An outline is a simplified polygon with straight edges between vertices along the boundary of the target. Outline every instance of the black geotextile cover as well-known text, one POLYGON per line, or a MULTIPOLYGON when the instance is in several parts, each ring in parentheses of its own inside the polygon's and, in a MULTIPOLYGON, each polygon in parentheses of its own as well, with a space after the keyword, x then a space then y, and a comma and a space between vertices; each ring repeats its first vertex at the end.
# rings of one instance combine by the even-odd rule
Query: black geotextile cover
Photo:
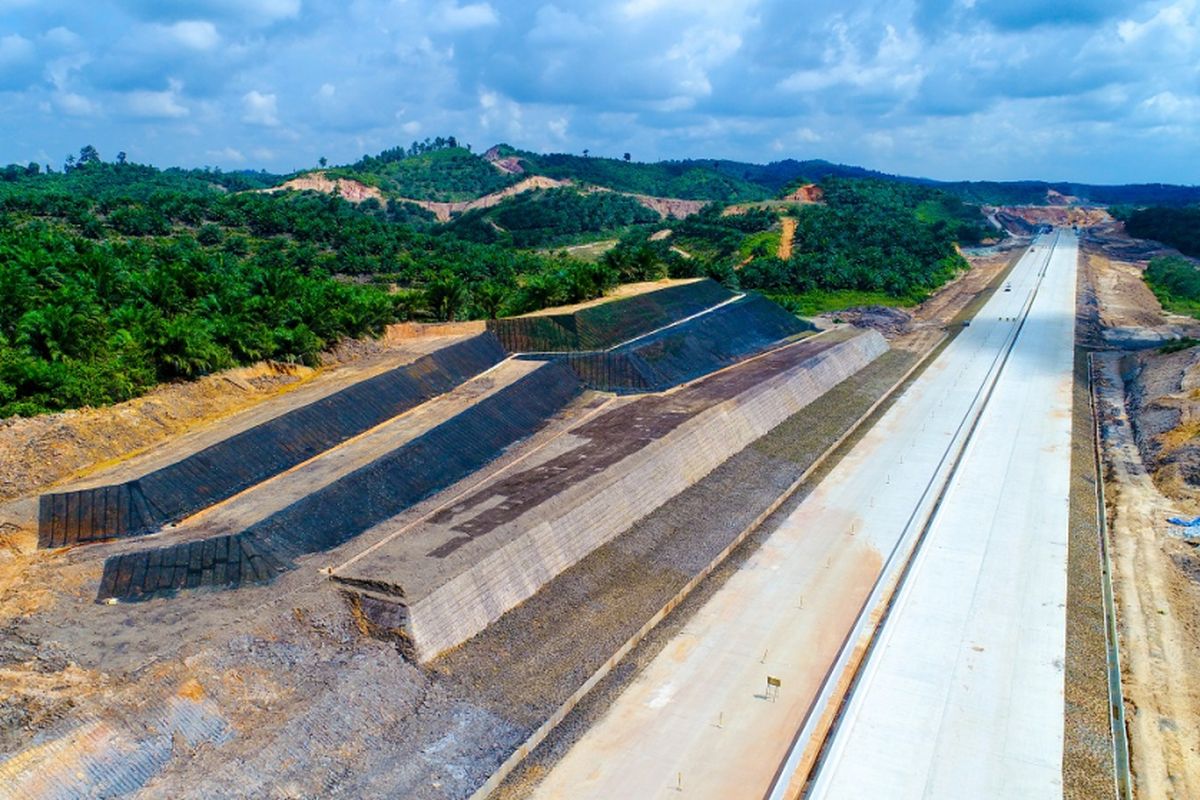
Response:
POLYGON ((509 353, 538 353, 605 349, 695 314, 731 298, 734 294, 713 280, 705 279, 590 306, 572 313, 516 317, 488 321, 488 329, 495 333, 509 353))
POLYGON ((789 337, 815 328, 761 295, 751 294, 741 299, 701 316, 608 352, 568 354, 565 360, 588 386, 599 390, 626 393, 664 390, 733 364, 762 351, 789 337))
POLYGON ((530 435, 581 392, 582 385, 565 363, 554 361, 484 399, 449 420, 365 466, 320 489, 237 534, 189 542, 112 557, 106 561, 98 602, 114 597, 129 601, 172 594, 183 587, 233 588, 247 582, 260 583, 291 567, 295 557, 336 547, 482 468, 514 443, 530 435))
POLYGON ((39 510, 39 547, 52 547, 148 533, 246 489, 465 382, 505 358, 505 352, 493 335, 486 333, 442 349, 234 435, 188 457, 129 482, 79 491, 42 495, 39 510))

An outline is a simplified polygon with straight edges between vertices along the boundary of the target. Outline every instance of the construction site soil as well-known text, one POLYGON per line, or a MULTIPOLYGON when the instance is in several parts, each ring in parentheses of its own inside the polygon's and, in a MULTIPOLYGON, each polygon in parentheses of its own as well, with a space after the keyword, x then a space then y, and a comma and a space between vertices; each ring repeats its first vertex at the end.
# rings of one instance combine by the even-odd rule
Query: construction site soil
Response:
POLYGON ((1086 231, 1079 341, 1095 351, 1093 379, 1102 438, 1107 522, 1122 663, 1121 682, 1124 696, 1134 796, 1188 798, 1200 794, 1200 686, 1194 666, 1200 658, 1200 561, 1195 547, 1165 521, 1171 515, 1189 516, 1200 512, 1200 494, 1196 489, 1197 459, 1195 415, 1196 348, 1166 354, 1151 349, 1171 339, 1198 335, 1195 320, 1165 313, 1141 277, 1150 257, 1178 254, 1155 243, 1128 238, 1119 222, 1109 222, 1086 231))
POLYGON ((1159 490, 1173 500, 1186 503, 1195 501, 1200 484, 1200 348, 1193 347, 1174 353, 1140 353, 1126 357, 1121 367, 1126 374, 1130 391, 1127 399, 1137 444, 1143 461, 1159 490))
MULTIPOLYGON (((614 628, 610 639, 567 622, 581 605, 573 600, 536 624, 511 623, 522 631, 506 667, 493 656, 504 627, 484 633, 498 638, 469 643, 427 672, 411 665, 388 644, 363 638, 328 582, 305 569, 281 577, 274 587, 247 588, 235 595, 197 595, 116 608, 87 603, 87 568, 95 563, 82 550, 65 565, 34 558, 23 565, 21 580, 4 588, 8 608, 32 586, 55 586, 53 598, 13 620, 10 641, 22 644, 7 651, 3 710, 11 722, 10 749, 61 725, 38 749, 0 766, 0 780, 8 787, 48 796, 72 796, 99 784, 179 797, 361 795, 387 794, 417 797, 463 796, 471 791, 588 672, 588 667, 607 658, 624 628, 614 628), (556 651, 561 654, 574 647, 580 658, 559 658, 554 672, 534 654, 556 651), (62 613, 72 618, 71 630, 62 630, 62 613)), ((633 625, 636 613, 621 608, 649 608, 697 562, 692 545, 706 538, 682 529, 638 585, 661 590, 642 606, 614 587, 595 586, 598 600, 607 597, 614 624, 633 625)), ((741 457, 742 468, 755 473, 765 462, 792 471, 799 467, 769 449, 753 448, 741 457)), ((613 543, 614 567, 629 566, 637 537, 613 543)), ((788 424, 801 431, 837 430, 820 418, 804 417, 788 424)), ((769 500, 771 480, 754 490, 769 500)), ((735 477, 726 490, 747 488, 735 477)), ((835 403, 834 412, 846 414, 846 403, 835 403)))
MULTIPOLYGON (((468 796, 646 621, 832 445, 930 349, 999 287, 1012 253, 998 253, 957 281, 904 329, 890 332, 895 347, 548 583, 542 590, 462 646, 423 667, 403 657, 397 643, 372 636, 371 626, 322 570, 377 546, 384 532, 370 531, 319 555, 303 555, 271 585, 109 606, 94 604, 102 558, 129 550, 128 541, 52 553, 32 552, 30 529, 14 530, 13 547, 0 550, 0 791, 17 796, 67 797, 120 794, 145 797, 468 796)), ((1065 796, 1103 797, 1106 718, 1096 672, 1103 655, 1103 626, 1097 620, 1094 493, 1083 455, 1077 386, 1069 619, 1065 796)), ((636 674, 807 493, 854 440, 853 436, 599 684, 502 787, 501 796, 522 796, 636 674)), ((413 517, 434 515, 444 497, 456 497, 510 466, 515 456, 507 452, 482 471, 411 507, 413 517)), ((568 430, 602 401, 586 391, 527 441, 532 448, 568 430)), ((364 370, 382 371, 417 356, 410 348, 364 370)), ((16 496, 45 483, 25 476, 16 496)), ((131 450, 167 439, 167 434, 139 441, 131 450)), ((1103 307, 1094 292, 1080 301, 1103 307)))
POLYGON ((1158 491, 1138 452, 1127 404, 1132 374, 1123 372, 1121 352, 1096 354, 1094 380, 1105 455, 1105 484, 1112 543, 1113 583, 1117 604, 1122 655, 1122 676, 1135 795, 1139 797, 1188 798, 1200 795, 1200 681, 1196 680, 1195 665, 1200 659, 1200 587, 1195 580, 1197 561, 1194 547, 1171 534, 1166 518, 1177 513, 1195 514, 1198 505, 1169 500, 1158 491))

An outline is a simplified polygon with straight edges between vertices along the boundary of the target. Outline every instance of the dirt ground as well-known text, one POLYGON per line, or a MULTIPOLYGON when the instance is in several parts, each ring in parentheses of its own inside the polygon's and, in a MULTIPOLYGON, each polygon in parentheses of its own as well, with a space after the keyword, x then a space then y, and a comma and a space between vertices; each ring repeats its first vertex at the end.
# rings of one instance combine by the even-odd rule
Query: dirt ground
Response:
POLYGON ((1119 223, 1097 227, 1088 232, 1082 251, 1097 306, 1098 333, 1105 344, 1122 349, 1137 349, 1156 346, 1173 339, 1200 335, 1200 324, 1194 319, 1166 312, 1141 277, 1151 258, 1168 252, 1155 243, 1144 242, 1126 237, 1119 223))
POLYGON ((839 320, 856 326, 878 330, 895 347, 919 353, 926 351, 940 341, 946 328, 969 318, 989 290, 995 288, 998 278, 1007 272, 1024 251, 1027 240, 1011 239, 1001 246, 985 248, 963 253, 972 267, 946 284, 923 303, 911 310, 880 306, 861 307, 820 315, 819 319, 822 328, 839 320))
POLYGON ((781 218, 782 231, 777 255, 780 260, 787 260, 791 258, 794 239, 798 224, 797 220, 794 217, 786 216, 781 218))
POLYGON ((1200 798, 1200 685, 1194 666, 1200 662, 1200 562, 1194 546, 1172 536, 1164 519, 1176 513, 1197 513, 1200 503, 1168 500, 1159 493, 1143 464, 1132 432, 1125 402, 1126 386, 1119 352, 1097 355, 1097 382, 1106 459, 1106 485, 1114 565, 1114 589, 1118 605, 1125 696, 1135 791, 1139 798, 1200 798))
POLYGON ((386 199, 378 188, 369 186, 354 180, 341 178, 329 179, 324 171, 317 171, 290 180, 273 189, 257 190, 271 193, 282 191, 316 191, 327 194, 335 194, 350 202, 359 203, 369 199, 374 199, 386 206, 386 199))
MULTIPOLYGON (((1085 228, 1112 223, 1112 218, 1104 208, 1087 206, 1074 206, 1063 203, 1044 206, 1010 206, 985 208, 985 212, 995 216, 1009 227, 1023 233, 1035 225, 1074 226, 1085 228), (1018 223, 1015 227, 1012 222, 1018 223)), ((1058 200, 1074 200, 1053 192, 1058 200)))
POLYGON ((1135 795, 1140 798, 1200 798, 1200 683, 1194 666, 1200 662, 1200 558, 1195 544, 1186 541, 1165 518, 1200 513, 1200 391, 1200 353, 1194 348, 1171 354, 1159 353, 1155 347, 1172 338, 1197 335, 1196 321, 1166 314, 1140 277, 1150 258, 1168 252, 1156 243, 1130 239, 1118 223, 1107 223, 1087 231, 1083 252, 1086 283, 1080 301, 1092 310, 1090 345, 1096 350, 1094 375, 1103 444, 1106 500, 1127 721, 1135 795))

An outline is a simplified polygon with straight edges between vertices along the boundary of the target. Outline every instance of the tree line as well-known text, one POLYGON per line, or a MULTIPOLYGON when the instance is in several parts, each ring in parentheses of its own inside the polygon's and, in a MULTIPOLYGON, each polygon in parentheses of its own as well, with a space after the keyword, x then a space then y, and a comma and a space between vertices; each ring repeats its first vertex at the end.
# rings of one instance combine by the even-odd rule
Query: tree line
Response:
POLYGON ((1200 205, 1182 208, 1152 207, 1134 210, 1134 209, 1114 210, 1117 217, 1124 219, 1126 230, 1130 235, 1139 238, 1155 240, 1176 248, 1182 253, 1195 257, 1200 257, 1200 205))

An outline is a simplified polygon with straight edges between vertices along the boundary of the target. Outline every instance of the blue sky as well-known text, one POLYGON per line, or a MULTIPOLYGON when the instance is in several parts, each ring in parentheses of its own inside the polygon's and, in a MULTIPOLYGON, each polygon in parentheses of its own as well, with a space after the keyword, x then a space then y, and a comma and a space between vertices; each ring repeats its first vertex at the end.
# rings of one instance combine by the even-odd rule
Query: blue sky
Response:
POLYGON ((702 156, 760 161, 813 157, 927 177, 1200 183, 1200 0, 926 0, 760 1, 632 0, 613 2, 486 0, 0 0, 0 163, 36 161, 56 164, 89 142, 107 159, 124 149, 132 160, 157 164, 288 171, 312 165, 323 155, 335 164, 427 136, 454 135, 480 149, 501 141, 530 149, 617 155, 629 150, 637 160, 702 156))

